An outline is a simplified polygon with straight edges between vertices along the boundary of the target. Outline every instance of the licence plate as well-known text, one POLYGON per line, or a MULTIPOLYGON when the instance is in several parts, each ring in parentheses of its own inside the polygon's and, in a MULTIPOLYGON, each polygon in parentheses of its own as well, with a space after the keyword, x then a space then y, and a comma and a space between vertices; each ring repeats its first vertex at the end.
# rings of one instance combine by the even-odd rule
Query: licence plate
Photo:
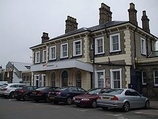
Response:
POLYGON ((108 97, 103 97, 103 99, 108 100, 110 98, 108 97))
POLYGON ((54 97, 50 97, 50 99, 56 99, 54 97))
POLYGON ((36 94, 36 92, 32 92, 32 94, 36 94))
POLYGON ((76 100, 73 102, 79 103, 80 101, 81 100, 76 100))

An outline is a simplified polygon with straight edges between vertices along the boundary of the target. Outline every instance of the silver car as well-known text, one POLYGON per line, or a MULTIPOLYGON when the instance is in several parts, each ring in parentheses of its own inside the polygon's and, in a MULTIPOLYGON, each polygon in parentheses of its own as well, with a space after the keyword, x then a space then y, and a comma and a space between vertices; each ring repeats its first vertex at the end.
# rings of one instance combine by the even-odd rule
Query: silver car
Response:
POLYGON ((98 99, 97 100, 97 105, 103 109, 114 108, 119 108, 126 112, 130 110, 130 109, 137 108, 144 108, 148 109, 150 106, 150 102, 148 98, 141 95, 136 91, 132 89, 111 89, 106 92, 107 93, 100 94, 98 99))

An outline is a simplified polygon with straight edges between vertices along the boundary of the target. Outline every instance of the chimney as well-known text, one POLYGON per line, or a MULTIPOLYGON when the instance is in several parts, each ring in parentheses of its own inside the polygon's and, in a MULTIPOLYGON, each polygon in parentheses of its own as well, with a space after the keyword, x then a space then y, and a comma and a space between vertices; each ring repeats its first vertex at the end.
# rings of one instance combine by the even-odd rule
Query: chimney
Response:
POLYGON ((150 33, 149 24, 149 20, 146 14, 146 11, 143 11, 143 15, 141 21, 142 19, 142 26, 143 30, 149 33, 150 33))
POLYGON ((128 9, 129 15, 129 21, 135 25, 138 25, 137 20, 137 10, 135 8, 135 4, 131 3, 130 4, 130 8, 128 9))
POLYGON ((99 25, 103 24, 112 20, 112 12, 110 11, 110 7, 106 5, 103 3, 101 3, 101 8, 99 8, 100 14, 99 25))
POLYGON ((42 43, 47 42, 49 40, 48 33, 44 32, 43 31, 43 36, 41 37, 42 41, 42 43))
POLYGON ((76 18, 70 17, 72 16, 67 16, 67 20, 65 20, 66 24, 65 34, 66 33, 67 33, 71 31, 76 30, 78 26, 78 23, 76 22, 76 18))

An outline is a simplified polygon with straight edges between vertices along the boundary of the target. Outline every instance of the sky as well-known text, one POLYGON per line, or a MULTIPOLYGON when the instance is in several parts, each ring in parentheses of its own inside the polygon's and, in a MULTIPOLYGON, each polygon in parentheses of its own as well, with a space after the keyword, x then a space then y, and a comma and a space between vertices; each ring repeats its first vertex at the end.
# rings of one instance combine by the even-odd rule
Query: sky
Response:
MULTIPOLYGON (((150 32, 154 35, 158 37, 158 9, 157 4, 158 6, 158 0, 99 0, 0 0, 0 59, 0 64, 4 69, 9 61, 32 63, 32 52, 30 47, 37 45, 41 43, 41 37, 44 31, 45 32, 49 33, 49 37, 52 38, 65 34, 65 21, 68 15, 73 17, 77 19, 78 24, 78 28, 95 26, 99 24, 99 8, 101 7, 101 3, 105 3, 106 5, 110 6, 110 10, 112 11, 112 20, 119 21, 129 21, 128 13, 129 5, 131 2, 135 4, 135 7, 137 11, 137 17, 138 25, 142 28, 141 16, 142 18, 142 11, 145 10, 148 17, 150 19, 149 24, 150 28, 150 32)), ((158 51, 158 43, 156 47, 158 51)))

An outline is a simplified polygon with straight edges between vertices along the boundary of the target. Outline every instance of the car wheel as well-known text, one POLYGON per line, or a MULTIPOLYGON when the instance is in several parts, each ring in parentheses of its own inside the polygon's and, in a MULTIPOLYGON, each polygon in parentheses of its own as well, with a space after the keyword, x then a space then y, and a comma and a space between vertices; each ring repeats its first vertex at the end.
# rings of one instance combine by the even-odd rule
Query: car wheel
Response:
POLYGON ((109 108, 107 107, 102 107, 103 110, 107 110, 109 108))
POLYGON ((20 101, 20 98, 16 98, 16 100, 20 101))
POLYGON ((70 105, 72 104, 72 100, 69 96, 67 99, 67 104, 70 105))
POLYGON ((54 101, 54 104, 58 104, 58 101, 54 101))
POLYGON ((37 99, 34 100, 35 102, 39 102, 39 100, 37 99))
POLYGON ((145 109, 149 109, 150 107, 150 103, 151 102, 147 101, 145 103, 145 109))
POLYGON ((95 101, 92 102, 92 107, 95 108, 97 107, 97 102, 95 101))
POLYGON ((25 94, 27 95, 24 95, 23 100, 27 101, 28 99, 29 101, 29 95, 25 94))
POLYGON ((9 98, 12 98, 10 99, 14 98, 14 92, 12 92, 9 94, 9 98))
POLYGON ((50 101, 48 97, 46 97, 45 101, 46 103, 50 103, 50 101))
POLYGON ((125 102, 122 109, 123 109, 124 112, 128 112, 130 108, 130 104, 127 102, 125 102))

